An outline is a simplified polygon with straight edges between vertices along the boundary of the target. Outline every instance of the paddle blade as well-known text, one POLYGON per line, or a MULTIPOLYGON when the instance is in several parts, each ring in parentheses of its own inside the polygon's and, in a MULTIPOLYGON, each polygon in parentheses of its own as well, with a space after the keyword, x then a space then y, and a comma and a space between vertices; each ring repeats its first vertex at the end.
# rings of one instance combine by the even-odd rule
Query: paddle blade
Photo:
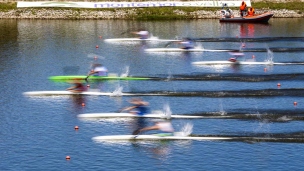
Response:
POLYGON ((140 133, 140 129, 136 129, 138 130, 133 131, 132 135, 138 135, 140 133))

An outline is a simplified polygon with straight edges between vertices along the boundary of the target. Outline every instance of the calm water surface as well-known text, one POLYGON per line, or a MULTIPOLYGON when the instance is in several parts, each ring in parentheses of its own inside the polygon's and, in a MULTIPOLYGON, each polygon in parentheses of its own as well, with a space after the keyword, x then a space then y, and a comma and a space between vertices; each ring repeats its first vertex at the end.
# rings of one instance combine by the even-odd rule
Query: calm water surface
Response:
MULTIPOLYGON (((95 136, 129 134, 134 130, 136 119, 122 119, 78 120, 77 115, 82 113, 113 112, 128 105, 127 101, 132 97, 82 96, 69 96, 25 97, 22 93, 27 91, 64 90, 72 85, 48 81, 48 76, 77 74, 82 75, 87 73, 92 63, 101 62, 109 69, 110 73, 123 74, 128 69, 130 75, 137 76, 172 77, 179 75, 183 77, 196 75, 205 76, 228 75, 237 78, 228 80, 170 81, 114 81, 98 83, 91 83, 91 89, 100 89, 104 91, 113 91, 119 87, 123 87, 123 91, 130 92, 188 92, 216 91, 213 97, 172 96, 144 96, 144 100, 149 101, 151 110, 162 110, 167 103, 173 114, 194 114, 209 115, 214 113, 241 117, 233 119, 208 119, 188 120, 176 119, 171 121, 176 130, 181 130, 184 125, 193 124, 193 134, 202 135, 245 135, 252 136, 259 134, 269 137, 277 133, 284 135, 303 132, 303 120, 295 117, 303 117, 304 106, 301 91, 303 87, 303 65, 277 65, 271 66, 255 65, 234 67, 230 66, 195 66, 190 63, 197 61, 226 60, 231 56, 226 52, 174 53, 148 53, 143 50, 147 48, 168 46, 168 42, 157 43, 149 41, 145 46, 135 42, 106 43, 103 39, 135 37, 128 32, 144 27, 160 39, 174 39, 183 37, 202 38, 218 38, 225 37, 238 38, 285 37, 304 37, 304 19, 271 19, 269 24, 222 24, 215 20, 171 21, 149 21, 145 22, 110 20, 101 21, 97 20, 0 20, 0 48, 1 52, 0 63, 1 92, 0 121, 0 151, 1 155, 0 170, 303 170, 302 160, 304 147, 302 143, 270 142, 251 142, 237 141, 233 142, 211 141, 173 141, 102 143, 93 142, 91 138, 95 136), (258 93, 254 96, 217 96, 234 90, 238 94, 251 92, 253 90, 265 91, 267 95, 262 95, 258 93), (284 91, 285 95, 269 96, 269 89, 284 91), (261 77, 269 74, 272 79, 261 82, 261 77), (243 80, 240 78, 252 78, 253 74, 258 79, 254 81, 243 80), (256 114, 255 118, 246 118, 245 114, 256 114), (79 126, 79 131, 74 130, 75 125, 79 126), (66 160, 65 156, 70 156, 72 160, 66 160), (289 89, 297 93, 291 95, 289 89), (279 82, 282 87, 276 87, 279 82), (283 74, 293 77, 287 78, 283 74), (294 101, 299 104, 294 106, 294 101)), ((197 42, 198 45, 207 49, 239 49, 243 43, 249 48, 268 48, 281 47, 286 48, 303 47, 304 41, 265 41, 253 42, 227 42, 223 41, 213 42, 197 42)), ((270 58, 275 62, 304 62, 304 51, 288 51, 282 52, 246 52, 244 59, 251 59, 254 54, 256 61, 263 61, 270 58)), ((168 47, 176 46, 173 42, 168 47)), ((151 124, 151 120, 146 121, 151 124)))

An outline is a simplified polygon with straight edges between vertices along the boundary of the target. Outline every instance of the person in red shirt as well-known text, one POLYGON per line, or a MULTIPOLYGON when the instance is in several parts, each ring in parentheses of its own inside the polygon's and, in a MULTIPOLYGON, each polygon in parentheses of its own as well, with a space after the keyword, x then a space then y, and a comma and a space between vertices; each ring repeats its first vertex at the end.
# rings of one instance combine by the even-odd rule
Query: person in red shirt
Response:
POLYGON ((71 87, 66 89, 68 91, 70 91, 74 93, 79 93, 83 92, 87 90, 87 87, 82 84, 80 79, 74 79, 73 82, 74 86, 71 87))

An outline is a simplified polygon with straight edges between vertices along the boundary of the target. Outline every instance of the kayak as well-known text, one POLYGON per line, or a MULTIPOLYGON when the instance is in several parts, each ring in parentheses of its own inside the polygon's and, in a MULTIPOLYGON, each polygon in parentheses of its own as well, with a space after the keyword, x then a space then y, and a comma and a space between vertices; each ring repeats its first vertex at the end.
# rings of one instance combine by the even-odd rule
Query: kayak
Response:
MULTIPOLYGON (((128 113, 87 113, 83 114, 80 114, 76 117, 84 119, 95 118, 152 118, 169 119, 173 118, 176 119, 189 119, 208 118, 216 118, 220 117, 221 118, 225 118, 222 116, 203 116, 185 115, 166 115, 165 113, 147 114, 143 115, 139 115, 128 113)), ((226 118, 229 116, 225 117, 226 118)))
MULTIPOLYGON (((125 77, 117 76, 90 76, 89 75, 88 80, 98 81, 109 80, 147 80, 154 79, 151 77, 135 77, 129 76, 125 77)), ((48 78, 49 80, 56 81, 65 81, 77 79, 84 80, 88 77, 85 75, 67 75, 65 76, 52 76, 48 78)))
POLYGON ((303 142, 304 140, 302 136, 286 136, 278 135, 280 136, 273 135, 275 136, 270 136, 267 134, 269 136, 263 135, 265 136, 251 136, 225 135, 227 136, 221 135, 204 135, 200 136, 196 135, 186 135, 182 132, 176 132, 174 133, 163 133, 147 135, 116 135, 100 136, 96 136, 92 138, 93 141, 107 143, 107 142, 111 143, 115 142, 120 143, 118 142, 133 141, 151 141, 172 140, 188 140, 209 141, 231 141, 252 142, 297 142, 295 143, 303 142))
POLYGON ((273 65, 276 64, 271 61, 260 62, 244 61, 230 62, 232 61, 200 61, 196 62, 192 62, 193 65, 224 65, 228 64, 233 65, 273 65))
POLYGON ((177 42, 182 40, 168 39, 159 39, 156 37, 152 37, 147 39, 133 38, 120 38, 106 39, 103 41, 108 42, 117 42, 132 41, 139 41, 137 42, 144 41, 150 41, 165 42, 177 42))
POLYGON ((144 93, 146 94, 140 93, 124 93, 106 92, 101 92, 89 91, 81 92, 77 93, 69 91, 30 91, 28 92, 24 92, 23 95, 28 96, 45 96, 62 95, 85 95, 102 96, 159 96, 157 95, 161 96, 163 94, 154 94, 144 93))
POLYGON ((218 137, 206 136, 202 137, 198 136, 197 137, 193 136, 185 136, 181 135, 184 133, 180 132, 175 132, 174 134, 162 133, 158 134, 144 135, 119 135, 101 136, 97 136, 92 138, 93 141, 114 141, 121 140, 119 141, 134 140, 157 140, 231 140, 234 138, 228 137, 218 137))
POLYGON ((268 12, 261 14, 252 16, 236 17, 225 17, 225 16, 221 18, 220 17, 220 22, 231 22, 248 23, 267 23, 269 20, 274 14, 269 12, 268 12))
POLYGON ((145 49, 146 52, 228 52, 233 50, 217 49, 213 49, 215 50, 210 49, 198 48, 187 49, 177 48, 148 48, 150 49, 145 49))
POLYGON ((199 61, 197 62, 192 62, 193 65, 228 65, 226 64, 233 65, 304 65, 304 63, 302 62, 288 62, 284 63, 284 62, 279 63, 270 61, 259 62, 247 61, 239 61, 235 62, 227 61, 199 61))

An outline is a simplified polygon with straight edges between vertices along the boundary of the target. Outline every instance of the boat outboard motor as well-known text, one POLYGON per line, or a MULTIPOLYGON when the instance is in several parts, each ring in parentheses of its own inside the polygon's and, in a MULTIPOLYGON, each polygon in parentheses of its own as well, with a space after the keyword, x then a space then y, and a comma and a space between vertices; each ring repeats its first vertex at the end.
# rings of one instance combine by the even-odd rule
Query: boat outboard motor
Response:
POLYGON ((224 3, 222 8, 221 13, 223 18, 231 18, 232 16, 232 10, 228 8, 228 7, 226 3, 224 3), (227 8, 225 11, 224 7, 227 7, 227 8))

